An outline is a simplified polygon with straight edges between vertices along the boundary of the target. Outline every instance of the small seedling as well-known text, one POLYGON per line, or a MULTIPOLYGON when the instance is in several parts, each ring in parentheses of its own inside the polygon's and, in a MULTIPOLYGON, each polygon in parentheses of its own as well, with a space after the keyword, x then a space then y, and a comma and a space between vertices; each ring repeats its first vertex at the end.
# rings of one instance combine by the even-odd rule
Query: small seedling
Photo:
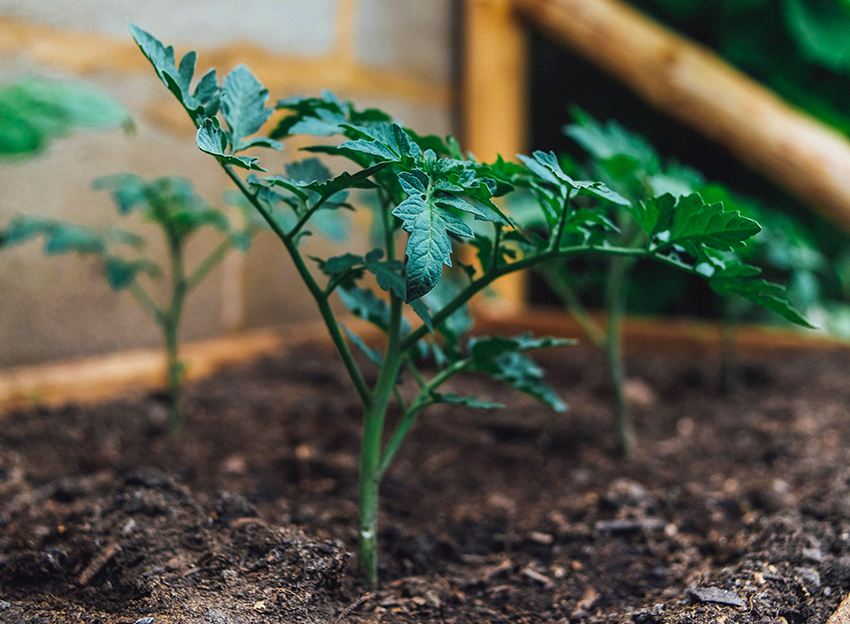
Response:
MULTIPOLYGON (((741 303, 755 303, 801 325, 801 316, 787 304, 787 299, 775 285, 759 285, 760 292, 741 293, 747 282, 737 282, 736 271, 742 275, 753 270, 740 264, 739 255, 744 252, 747 258, 771 265, 770 253, 752 253, 757 249, 765 251, 764 236, 754 237, 760 230, 753 219, 727 217, 744 208, 753 216, 753 206, 716 184, 706 184, 702 175, 695 170, 673 161, 664 162, 655 150, 643 137, 628 131, 614 121, 602 124, 583 111, 574 109, 575 122, 565 127, 563 131, 589 153, 592 158, 585 169, 565 158, 566 166, 601 180, 629 201, 625 204, 609 203, 594 207, 595 213, 606 218, 619 229, 629 248, 640 249, 647 245, 647 236, 652 236, 645 222, 647 206, 675 203, 674 215, 685 206, 703 206, 690 219, 706 220, 706 225, 726 219, 730 229, 738 228, 737 237, 721 236, 702 243, 702 250, 689 247, 689 235, 680 235, 681 241, 670 249, 678 255, 702 254, 703 262, 697 265, 698 272, 703 272, 713 290, 725 299, 725 310, 742 310, 741 303), (713 267, 732 263, 718 275, 713 267), (718 211, 717 207, 725 204, 726 210, 718 211)), ((583 302, 575 272, 566 262, 543 265, 538 270, 555 294, 559 296, 589 338, 605 352, 612 392, 612 408, 615 432, 621 452, 629 454, 635 442, 632 424, 624 392, 626 373, 622 345, 622 326, 632 271, 637 256, 613 256, 604 270, 606 322, 602 324, 589 313, 583 302)), ((660 243, 668 233, 662 230, 655 237, 660 243)), ((674 227, 669 233, 671 237, 678 233, 674 227)))
POLYGON ((227 217, 218 209, 210 207, 196 192, 189 181, 179 178, 168 177, 150 181, 128 174, 121 174, 96 180, 95 189, 109 190, 120 214, 124 216, 137 212, 161 228, 167 244, 170 264, 171 294, 166 305, 159 305, 142 285, 139 278, 144 275, 154 278, 162 277, 163 271, 154 261, 144 255, 145 239, 131 232, 114 228, 101 230, 34 216, 20 216, 13 219, 0 233, 0 248, 18 245, 37 237, 44 237, 44 255, 56 255, 74 252, 95 257, 101 262, 105 279, 114 291, 127 290, 161 329, 167 360, 169 402, 167 429, 172 438, 179 436, 182 427, 181 398, 181 380, 185 367, 179 358, 180 329, 186 297, 218 266, 233 248, 247 250, 254 235, 264 227, 249 212, 243 229, 233 229, 227 217), (204 226, 213 226, 223 237, 219 245, 190 271, 186 268, 185 251, 190 237, 204 226))
POLYGON ((132 35, 166 87, 175 95, 197 127, 197 147, 212 156, 279 238, 313 298, 363 405, 363 431, 360 468, 359 517, 359 563, 367 585, 377 584, 378 493, 381 480, 422 410, 438 402, 477 408, 501 407, 491 401, 442 390, 442 386, 461 372, 479 371, 507 383, 560 411, 566 406, 544 381, 542 371, 524 354, 530 350, 565 345, 568 341, 536 337, 464 337, 471 325, 465 305, 474 296, 505 275, 568 257, 595 256, 654 259, 709 280, 715 286, 784 311, 805 325, 781 298, 781 288, 758 279, 758 269, 717 255, 716 250, 731 248, 759 231, 758 224, 716 204, 706 205, 695 195, 677 200, 669 194, 635 205, 599 181, 576 180, 564 172, 554 154, 538 152, 517 164, 500 159, 488 165, 462 153, 455 139, 419 135, 377 109, 360 110, 328 93, 316 98, 289 98, 268 107, 269 93, 245 65, 236 67, 219 83, 213 68, 192 88, 196 54, 189 51, 177 65, 173 49, 133 25, 132 35), (354 250, 329 258, 314 258, 324 278, 315 277, 300 247, 316 214, 343 208, 354 189, 375 195, 383 242, 374 250, 354 250), (298 134, 342 138, 342 143, 314 145, 306 150, 346 159, 354 168, 328 180, 307 181, 279 173, 267 175, 258 157, 245 154, 251 148, 283 149, 279 141, 298 134), (642 245, 623 243, 621 231, 601 211, 578 207, 574 200, 586 197, 630 207, 644 235, 642 245), (520 189, 531 193, 545 225, 543 232, 526 232, 493 201, 520 189), (342 325, 329 303, 336 296, 356 315, 378 326, 387 336, 381 352, 342 325), (457 259, 454 249, 467 244, 475 251, 476 266, 463 266, 458 280, 443 273, 457 259), (376 382, 369 385, 351 348, 361 349, 378 371, 376 382), (386 437, 388 407, 394 398, 402 414, 386 437), (258 135, 277 110, 284 113, 265 135, 258 135), (396 257, 397 238, 406 237, 405 260, 396 257), (421 361, 430 360, 436 368, 429 379, 421 361), (403 314, 407 305, 414 315, 403 314))

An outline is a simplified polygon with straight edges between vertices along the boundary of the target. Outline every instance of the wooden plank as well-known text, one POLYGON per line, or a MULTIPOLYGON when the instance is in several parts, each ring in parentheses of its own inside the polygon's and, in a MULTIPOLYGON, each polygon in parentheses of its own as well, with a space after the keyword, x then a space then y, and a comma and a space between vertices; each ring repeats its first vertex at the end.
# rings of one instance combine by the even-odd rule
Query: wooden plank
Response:
MULTIPOLYGON (((77 360, 16 368, 0 371, 0 418, 14 409, 25 409, 34 405, 57 406, 68 403, 93 403, 131 392, 147 391, 164 387, 165 371, 164 357, 160 350, 146 349, 91 357, 77 360)), ((249 362, 262 355, 279 354, 305 344, 327 349, 329 358, 337 357, 321 321, 267 330, 261 330, 184 345, 182 358, 188 362, 187 380, 198 380, 227 366, 249 362)), ((718 324, 681 319, 644 319, 628 318, 624 326, 625 351, 699 355, 720 353, 722 346, 721 328, 718 324)), ((479 308, 475 314, 475 333, 514 335, 529 331, 538 334, 581 339, 582 333, 577 323, 563 310, 534 309, 517 312, 479 308)), ((850 350, 850 345, 821 335, 743 325, 736 333, 736 342, 741 354, 785 354, 796 351, 850 350)), ((371 346, 382 349, 385 345, 383 335, 373 326, 353 317, 344 322, 371 346)))
MULTIPOLYGON (((292 91, 328 89, 343 93, 348 97, 363 95, 389 97, 437 106, 449 106, 453 99, 452 87, 444 81, 426 80, 401 71, 371 67, 359 62, 343 60, 350 50, 342 48, 321 56, 309 57, 276 53, 254 44, 233 42, 223 46, 198 49, 199 75, 213 65, 222 73, 240 63, 246 63, 271 92, 273 98, 291 95, 292 91)), ((128 33, 122 40, 91 32, 83 32, 30 23, 24 20, 0 16, 0 52, 13 55, 24 54, 35 63, 60 68, 82 75, 103 71, 116 71, 124 74, 141 72, 153 77, 152 69, 128 33)), ((179 110, 180 115, 174 116, 173 121, 178 132, 194 131, 184 112, 179 110)), ((340 4, 340 16, 350 15, 353 3, 340 4)), ((172 122, 171 115, 167 111, 153 116, 158 121, 172 122)), ((177 42, 177 55, 185 53, 190 48, 177 42)), ((347 45, 351 40, 342 39, 341 45, 347 45)))
MULTIPOLYGON (((466 0, 464 6, 463 82, 462 91, 462 145, 480 160, 492 161, 500 154, 509 159, 527 148, 527 48, 524 30, 514 17, 509 0, 466 0)), ((475 302, 479 305, 488 304, 516 310, 525 304, 526 276, 521 274, 514 274, 497 281, 493 287, 498 299, 484 300, 480 298, 475 302)))
MULTIPOLYGON (((720 323, 680 318, 664 319, 628 318, 624 320, 623 335, 624 348, 627 353, 647 353, 706 355, 719 355, 724 347, 722 327, 720 323)), ((477 309, 475 331, 484 334, 515 335, 530 331, 537 335, 544 335, 565 338, 578 338, 582 344, 593 346, 578 324, 565 310, 537 308, 523 311, 521 315, 477 309)), ((751 325, 741 325, 736 329, 734 337, 737 348, 742 355, 776 355, 799 351, 817 351, 850 350, 850 344, 821 334, 751 325)), ((598 320, 604 323, 604 315, 598 315, 598 320)))
MULTIPOLYGON (((34 405, 57 406, 71 402, 90 403, 107 399, 129 391, 146 391, 164 387, 166 369, 163 352, 157 348, 135 350, 41 365, 19 367, 0 371, 0 414, 16 409, 22 409, 34 405)), ((279 352, 285 344, 281 331, 252 331, 234 336, 185 344, 180 357, 188 364, 186 380, 197 380, 226 366, 249 361, 263 354, 279 352)), ((308 341, 318 334, 316 327, 300 328, 296 333, 308 341)))
POLYGON ((513 4, 523 16, 558 39, 575 52, 612 75, 652 105, 725 147, 743 162, 764 174, 775 183, 841 226, 850 230, 850 142, 837 132, 789 105, 774 94, 726 63, 710 51, 670 31, 619 0, 513 0, 513 4))

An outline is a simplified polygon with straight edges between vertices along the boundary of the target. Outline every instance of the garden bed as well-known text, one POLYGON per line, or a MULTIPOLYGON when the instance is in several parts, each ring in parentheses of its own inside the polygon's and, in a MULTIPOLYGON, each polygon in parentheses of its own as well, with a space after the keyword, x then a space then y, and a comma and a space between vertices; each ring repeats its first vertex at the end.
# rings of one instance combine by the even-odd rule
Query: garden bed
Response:
POLYGON ((739 391, 720 393, 720 365, 716 355, 632 355, 630 390, 640 447, 632 459, 617 458, 609 423, 608 392, 602 358, 592 349, 574 347, 537 355, 571 409, 560 415, 484 378, 455 378, 451 389, 506 403, 509 408, 494 413, 440 405, 425 413, 388 474, 382 490, 382 587, 359 605, 363 591, 354 572, 359 403, 336 356, 320 342, 223 371, 187 387, 185 434, 176 443, 164 435, 165 408, 161 396, 141 393, 98 405, 20 410, 5 416, 0 434, 0 622, 332 622, 341 615, 351 622, 757 622, 824 623, 850 589, 849 353, 835 350, 743 358, 739 391))

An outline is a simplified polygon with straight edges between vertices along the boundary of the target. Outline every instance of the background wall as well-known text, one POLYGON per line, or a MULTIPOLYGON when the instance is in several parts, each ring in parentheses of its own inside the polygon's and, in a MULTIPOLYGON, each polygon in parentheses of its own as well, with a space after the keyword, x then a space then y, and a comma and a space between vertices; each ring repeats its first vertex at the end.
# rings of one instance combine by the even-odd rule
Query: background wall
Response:
MULTIPOLYGON (((55 142, 46 154, 34 160, 0 163, 0 225, 20 213, 32 213, 102 227, 118 219, 107 193, 91 191, 92 179, 125 170, 146 177, 177 175, 189 177, 208 202, 219 205, 228 182, 213 161, 195 148, 192 125, 135 46, 126 27, 127 18, 175 47, 178 56, 193 48, 199 50, 199 72, 213 65, 222 73, 245 61, 270 90, 272 100, 295 94, 315 94, 327 88, 362 105, 378 105, 421 132, 441 134, 452 132, 452 0, 253 0, 248 4, 227 0, 147 0, 0 0, 0 83, 31 74, 83 79, 108 91, 132 112, 137 132, 80 134, 55 142)), ((38 243, 6 250, 0 257, 0 367, 159 344, 158 331, 126 293, 112 293, 93 263, 73 256, 43 257, 38 243)), ((196 339, 238 329, 314 319, 314 307, 271 234, 258 237, 248 256, 232 255, 188 301, 184 339, 196 339)), ((190 248, 190 258, 197 259, 212 240, 200 235, 190 248)), ((153 234, 155 257, 164 257, 154 230, 135 222, 132 226, 153 234)), ((287 145, 284 158, 298 159, 294 145, 287 145)))

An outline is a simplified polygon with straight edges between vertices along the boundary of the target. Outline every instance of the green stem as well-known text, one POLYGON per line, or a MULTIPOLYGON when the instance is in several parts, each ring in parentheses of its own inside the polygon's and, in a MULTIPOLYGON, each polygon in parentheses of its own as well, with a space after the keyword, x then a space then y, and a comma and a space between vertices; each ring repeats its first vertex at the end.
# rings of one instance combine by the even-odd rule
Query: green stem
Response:
POLYGON ((634 444, 634 433, 624 393, 625 369, 622 347, 622 323, 625 312, 626 286, 626 276, 633 259, 620 256, 612 257, 606 295, 608 315, 607 337, 605 343, 605 349, 613 395, 613 408, 616 434, 621 452, 627 456, 632 452, 634 444))
MULTIPOLYGON (((602 247, 586 245, 581 245, 551 250, 508 264, 490 268, 483 276, 473 281, 459 293, 443 308, 432 316, 433 325, 437 326, 459 309, 476 294, 487 287, 495 280, 508 274, 527 269, 542 263, 561 257, 566 257, 578 254, 641 257, 649 255, 647 250, 623 247, 602 247)), ((429 332, 425 326, 420 326, 406 336, 402 342, 402 350, 407 351, 429 332)))
POLYGON ((567 192, 563 207, 560 213, 558 221, 555 230, 549 243, 549 251, 559 250, 567 219, 570 213, 570 206, 572 191, 570 188, 567 192))
POLYGON ((402 359, 403 352, 400 348, 403 304, 401 299, 391 293, 389 340, 384 360, 371 401, 365 409, 361 455, 359 499, 359 566, 368 587, 373 589, 377 584, 377 522, 379 498, 381 446, 385 418, 390 398, 396 385, 398 372, 402 359))
POLYGON ((343 336, 329 303, 328 297, 313 277, 297 248, 297 243, 274 218, 268 210, 250 190, 241 178, 236 174, 231 166, 220 163, 226 173, 243 194, 256 209, 283 243, 295 267, 315 301, 331 338, 341 357, 354 386, 363 404, 368 408, 372 401, 372 396, 349 347, 343 336))
POLYGON ((230 239, 226 238, 207 256, 201 261, 187 279, 187 290, 191 291, 201 283, 213 269, 217 267, 225 258, 232 247, 230 239))
POLYGON ((297 239, 298 234, 317 210, 323 205, 330 196, 323 196, 311 207, 307 209, 289 233, 289 235, 293 241, 297 239))
POLYGON ((167 420, 167 427, 169 435, 173 438, 178 438, 182 429, 181 390, 184 365, 179 359, 179 334, 186 295, 188 291, 188 282, 186 278, 181 242, 176 236, 169 236, 169 249, 171 260, 172 293, 170 306, 164 317, 162 325, 165 345, 168 375, 169 406, 167 420))
POLYGON ((389 466, 398 449, 421 411, 433 402, 432 393, 447 380, 464 369, 469 364, 468 360, 461 360, 448 367, 436 375, 422 386, 417 396, 405 412, 402 418, 384 449, 378 470, 379 477, 382 477, 389 466))
POLYGON ((135 279, 131 284, 129 288, 130 293, 148 315, 159 324, 162 324, 165 317, 165 311, 160 308, 153 299, 135 279))
POLYGON ((552 290, 564 303, 570 313, 591 341, 599 348, 604 349, 606 344, 605 332, 593 318, 587 310, 570 283, 568 270, 564 266, 554 267, 550 264, 542 266, 537 270, 552 290))

